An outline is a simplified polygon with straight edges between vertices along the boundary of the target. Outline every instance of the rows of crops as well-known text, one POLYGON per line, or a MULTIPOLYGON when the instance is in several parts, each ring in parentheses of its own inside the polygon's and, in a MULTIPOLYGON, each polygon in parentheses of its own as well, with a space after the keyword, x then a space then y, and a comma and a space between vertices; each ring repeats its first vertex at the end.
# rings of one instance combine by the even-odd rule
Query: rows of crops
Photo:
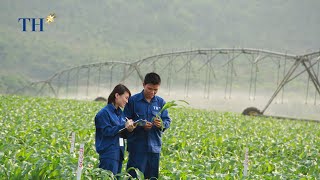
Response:
MULTIPOLYGON (((209 112, 200 110, 184 109, 171 109, 170 113, 173 120, 170 129, 164 133, 161 158, 160 179, 213 179, 217 178, 230 179, 243 179, 243 165, 245 148, 249 149, 248 179, 320 179, 320 164, 319 160, 320 154, 320 123, 245 117, 237 114, 209 112)), ((82 179, 94 179, 109 176, 109 172, 103 171, 97 168, 98 162, 98 157, 94 149, 94 135, 95 131, 93 118, 95 114, 104 104, 96 102, 36 98, 13 96, 1 96, 0 107, 0 179, 45 179, 49 178, 64 179, 73 179, 77 168, 78 152, 70 153, 70 132, 76 132, 76 143, 75 148, 79 149, 79 143, 85 143, 84 158, 84 166, 82 179)))

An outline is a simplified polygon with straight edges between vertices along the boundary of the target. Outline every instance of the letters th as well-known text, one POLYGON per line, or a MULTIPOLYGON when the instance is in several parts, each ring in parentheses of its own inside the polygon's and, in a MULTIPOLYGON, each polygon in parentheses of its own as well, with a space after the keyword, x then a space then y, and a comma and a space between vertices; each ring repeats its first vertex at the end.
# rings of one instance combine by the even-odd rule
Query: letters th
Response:
POLYGON ((36 27, 39 27, 39 31, 43 31, 43 26, 44 18, 18 18, 18 22, 21 22, 22 24, 22 31, 27 31, 27 26, 31 24, 31 28, 34 33, 36 31, 36 27))

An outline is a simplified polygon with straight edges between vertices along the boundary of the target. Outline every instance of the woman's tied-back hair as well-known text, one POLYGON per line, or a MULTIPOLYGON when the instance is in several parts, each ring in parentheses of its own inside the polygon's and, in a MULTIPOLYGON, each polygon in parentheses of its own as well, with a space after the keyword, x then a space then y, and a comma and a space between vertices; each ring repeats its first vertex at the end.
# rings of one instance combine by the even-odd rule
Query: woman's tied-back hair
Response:
POLYGON ((160 85, 161 83, 161 79, 159 75, 156 73, 152 72, 147 74, 146 75, 144 79, 144 83, 145 85, 147 84, 160 85))
POLYGON ((112 92, 110 94, 108 98, 108 104, 113 103, 115 103, 115 94, 118 93, 119 95, 123 95, 126 91, 129 95, 129 97, 131 96, 131 92, 130 91, 126 86, 122 84, 117 84, 119 85, 116 85, 112 92))

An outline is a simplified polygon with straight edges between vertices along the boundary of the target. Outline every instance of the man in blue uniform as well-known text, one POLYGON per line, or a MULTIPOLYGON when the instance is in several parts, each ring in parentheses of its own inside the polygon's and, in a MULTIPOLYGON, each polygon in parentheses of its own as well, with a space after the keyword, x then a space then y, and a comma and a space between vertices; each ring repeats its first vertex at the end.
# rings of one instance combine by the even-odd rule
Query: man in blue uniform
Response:
MULTIPOLYGON (((125 108, 124 112, 127 117, 135 121, 140 119, 147 120, 146 126, 139 126, 134 129, 131 133, 128 133, 127 141, 128 147, 129 157, 127 165, 127 169, 131 167, 137 168, 144 173, 145 178, 150 178, 154 177, 158 178, 159 172, 159 163, 161 148, 162 141, 161 140, 161 136, 165 129, 169 128, 171 120, 166 109, 159 115, 161 119, 155 117, 157 114, 165 104, 165 101, 160 97, 156 95, 160 87, 161 81, 160 76, 155 73, 148 73, 145 77, 143 85, 143 91, 130 97, 128 103, 125 108)), ((137 177, 136 176, 135 172, 131 171, 129 172, 133 177, 137 177)))

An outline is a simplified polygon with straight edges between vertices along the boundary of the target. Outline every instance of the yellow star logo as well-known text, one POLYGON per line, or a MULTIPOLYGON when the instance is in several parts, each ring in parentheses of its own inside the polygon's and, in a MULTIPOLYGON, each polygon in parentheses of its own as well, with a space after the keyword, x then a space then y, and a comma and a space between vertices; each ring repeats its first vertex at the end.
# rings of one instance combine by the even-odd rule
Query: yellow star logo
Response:
POLYGON ((46 18, 46 23, 50 24, 50 23, 54 22, 54 20, 56 17, 55 13, 53 13, 49 14, 46 18))

